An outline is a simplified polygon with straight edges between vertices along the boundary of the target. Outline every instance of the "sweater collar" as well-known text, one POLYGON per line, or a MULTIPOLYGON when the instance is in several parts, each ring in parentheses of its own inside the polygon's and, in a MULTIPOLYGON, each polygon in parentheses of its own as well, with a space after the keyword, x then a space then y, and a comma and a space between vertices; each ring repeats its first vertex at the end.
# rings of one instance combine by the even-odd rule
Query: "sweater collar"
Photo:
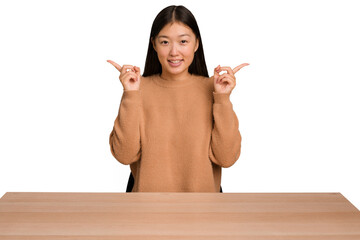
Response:
POLYGON ((194 82, 194 75, 193 75, 190 77, 183 80, 168 80, 161 77, 160 78, 160 74, 156 74, 154 75, 153 76, 153 81, 158 85, 164 87, 170 88, 174 88, 186 86, 194 82))

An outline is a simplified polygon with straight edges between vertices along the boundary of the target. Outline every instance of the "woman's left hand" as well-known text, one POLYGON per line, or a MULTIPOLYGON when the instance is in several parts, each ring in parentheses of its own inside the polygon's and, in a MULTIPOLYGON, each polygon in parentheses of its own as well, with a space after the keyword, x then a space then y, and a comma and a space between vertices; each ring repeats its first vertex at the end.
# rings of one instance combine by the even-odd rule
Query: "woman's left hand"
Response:
POLYGON ((231 92, 234 88, 236 84, 236 79, 234 75, 235 73, 245 66, 250 65, 247 63, 243 63, 233 69, 229 67, 225 67, 217 66, 214 70, 214 88, 216 93, 231 93, 231 92), (218 74, 222 71, 226 71, 228 73, 218 74))

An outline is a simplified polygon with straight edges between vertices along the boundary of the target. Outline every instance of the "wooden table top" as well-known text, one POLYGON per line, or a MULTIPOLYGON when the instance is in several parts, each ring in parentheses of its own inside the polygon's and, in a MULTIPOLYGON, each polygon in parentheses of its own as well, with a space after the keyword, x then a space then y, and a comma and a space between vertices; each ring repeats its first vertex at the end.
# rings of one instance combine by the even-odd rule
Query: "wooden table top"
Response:
POLYGON ((99 239, 104 240, 127 239, 131 240, 146 239, 192 239, 196 240, 209 239, 288 240, 296 239, 333 240, 360 239, 360 212, 341 193, 63 193, 8 192, 0 200, 0 239, 53 240, 57 239, 88 240, 99 239))

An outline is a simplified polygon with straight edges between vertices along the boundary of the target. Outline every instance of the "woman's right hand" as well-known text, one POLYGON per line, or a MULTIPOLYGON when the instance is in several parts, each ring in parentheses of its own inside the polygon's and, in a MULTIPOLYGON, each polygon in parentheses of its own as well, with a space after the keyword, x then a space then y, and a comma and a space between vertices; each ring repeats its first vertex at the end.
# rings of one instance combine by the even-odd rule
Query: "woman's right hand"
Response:
POLYGON ((111 60, 107 60, 107 62, 108 62, 114 66, 120 73, 119 79, 123 86, 124 90, 139 90, 140 86, 141 77, 140 72, 140 68, 136 66, 128 65, 123 65, 122 67, 118 64, 111 60))

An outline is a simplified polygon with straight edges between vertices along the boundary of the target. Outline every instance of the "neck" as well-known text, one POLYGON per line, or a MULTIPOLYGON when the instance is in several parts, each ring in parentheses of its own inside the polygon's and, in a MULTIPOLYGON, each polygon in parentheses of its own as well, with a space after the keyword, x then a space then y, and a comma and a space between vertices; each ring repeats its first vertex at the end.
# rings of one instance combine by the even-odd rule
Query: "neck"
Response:
POLYGON ((162 72, 160 75, 161 78, 171 81, 182 81, 189 78, 190 76, 191 78, 191 74, 188 71, 184 71, 184 72, 177 74, 173 74, 166 72, 162 72))

